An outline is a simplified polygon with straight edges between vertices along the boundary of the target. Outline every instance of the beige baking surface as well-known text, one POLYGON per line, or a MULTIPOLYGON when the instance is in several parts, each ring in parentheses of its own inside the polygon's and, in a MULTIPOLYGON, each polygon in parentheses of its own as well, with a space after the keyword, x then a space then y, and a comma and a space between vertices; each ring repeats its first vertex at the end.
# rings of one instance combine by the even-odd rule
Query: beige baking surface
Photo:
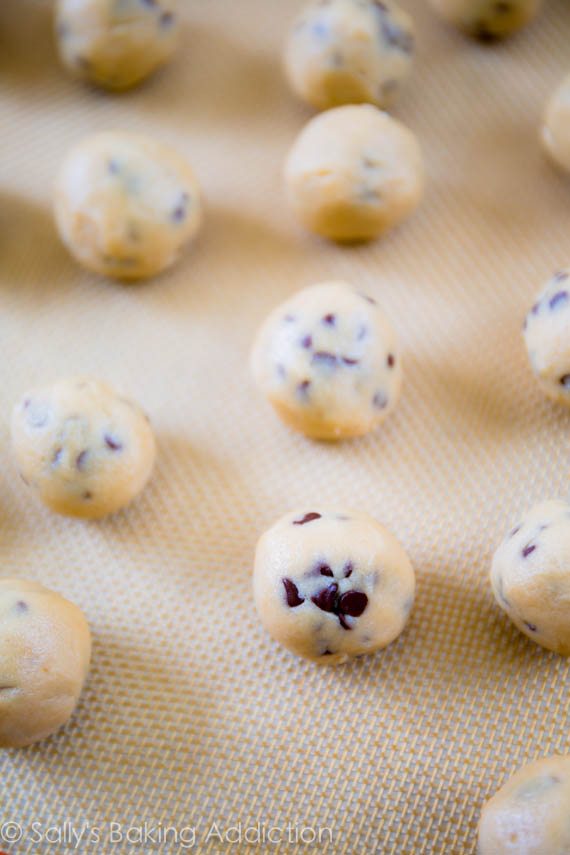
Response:
MULTIPOLYGON (((418 134, 425 150, 430 185, 421 213, 384 242, 355 249, 337 249, 301 233, 285 208, 280 175, 283 155, 309 114, 291 99, 280 75, 279 54, 283 32, 298 3, 273 0, 183 0, 188 27, 178 60, 146 86, 119 98, 93 92, 66 79, 58 69, 49 38, 49 6, 38 0, 0 0, 0 394, 3 434, 0 499, 1 572, 42 580, 84 606, 96 637, 92 673, 76 716, 63 734, 28 750, 2 753, 0 819, 28 826, 26 838, 8 852, 184 852, 174 845, 112 846, 103 827, 100 844, 54 845, 34 841, 52 825, 137 827, 146 821, 197 828, 196 852, 245 851, 204 838, 215 821, 221 833, 235 823, 334 829, 333 853, 472 853, 479 807, 512 770, 533 757, 569 749, 568 665, 520 636, 494 606, 487 581, 490 556, 499 539, 532 502, 568 491, 570 416, 543 400, 529 375, 519 331, 524 312, 543 279, 570 259, 570 186, 543 162, 535 135, 544 99, 569 65, 570 8, 565 0, 553 0, 539 21, 506 46, 478 47, 438 23, 420 0, 407 2, 417 21, 419 53, 415 77, 397 112, 418 134), (387 523, 404 543, 418 572, 418 600, 406 633, 384 653, 332 671, 297 661, 262 634, 253 610, 250 581, 253 548, 259 532, 290 507, 324 503, 360 507, 387 523), (405 352, 405 389, 401 406, 384 428, 371 438, 336 446, 313 444, 283 428, 252 387, 245 362, 254 329, 274 304, 302 286, 331 277, 346 277, 379 299, 398 329, 405 352), (49 215, 52 176, 67 147, 86 134, 109 126, 148 131, 177 146, 194 163, 208 198, 207 219, 200 241, 173 273, 139 287, 123 287, 80 272, 58 244, 49 215), (160 438, 155 480, 134 508, 96 525, 59 519, 34 504, 10 466, 6 427, 10 405, 28 386, 71 372, 98 373, 145 404, 160 438)), ((309 851, 292 843, 272 851, 309 851)))

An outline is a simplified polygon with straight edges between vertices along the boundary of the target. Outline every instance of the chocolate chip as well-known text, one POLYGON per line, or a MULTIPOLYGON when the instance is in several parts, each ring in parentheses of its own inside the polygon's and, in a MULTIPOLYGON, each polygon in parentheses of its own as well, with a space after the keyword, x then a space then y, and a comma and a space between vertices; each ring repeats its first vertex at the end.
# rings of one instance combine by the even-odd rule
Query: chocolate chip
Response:
POLYGON ((318 567, 318 572, 323 576, 330 577, 334 577, 334 574, 330 566, 326 564, 320 564, 318 567))
POLYGON ((344 572, 344 577, 348 579, 351 575, 353 571, 353 565, 351 562, 347 562, 343 568, 344 572))
POLYGON ((84 450, 79 453, 76 459, 75 463, 76 467, 79 471, 82 471, 85 465, 86 460, 88 455, 88 450, 84 450))
POLYGON ((327 325, 332 326, 334 326, 336 322, 336 316, 333 314, 327 314, 322 318, 322 322, 327 325))
POLYGON ((393 368, 394 366, 396 361, 395 356, 391 353, 390 352, 387 356, 387 360, 386 360, 388 368, 393 368))
POLYGON ((335 582, 323 589, 310 599, 320 609, 326 612, 332 613, 335 609, 335 605, 338 591, 338 584, 335 582))
POLYGON ((341 359, 343 363, 344 364, 350 366, 354 366, 359 364, 359 360, 351 357, 345 357, 344 355, 341 359))
POLYGON ((297 390, 298 394, 302 397, 306 397, 308 395, 308 391, 311 385, 311 381, 306 379, 302 381, 297 385, 297 390))
POLYGON ((300 519, 293 521, 293 525, 303 525, 315 520, 321 518, 321 514, 317 512, 308 512, 300 519))
POLYGON ((117 438, 110 434, 105 434, 104 439, 106 446, 110 449, 114 451, 119 451, 123 449, 123 445, 117 438))
POLYGON ((88 491, 85 491, 83 494, 83 499, 86 500, 90 500, 94 497, 93 496, 92 492, 88 491))
POLYGON ((363 613, 367 606, 368 602, 368 598, 365 593, 353 590, 350 590, 341 595, 338 605, 339 611, 343 614, 352 617, 358 617, 363 613))
POLYGON ((566 374, 561 377, 559 381, 562 386, 566 389, 570 390, 570 374, 566 374))
POLYGON ((326 364, 331 366, 337 364, 337 358, 335 354, 325 351, 318 351, 313 354, 312 359, 312 363, 326 364))
POLYGON ((523 622, 526 627, 532 632, 537 632, 537 626, 525 620, 523 622))
POLYGON ((310 335, 306 335, 301 341, 301 346, 306 349, 310 349, 312 346, 312 338, 310 335))
POLYGON ((299 596, 298 588, 293 581, 287 578, 283 578, 282 580, 284 588, 285 588, 287 603, 289 607, 294 608, 300 605, 304 602, 304 598, 299 596))
POLYGON ((536 550, 536 548, 537 548, 535 544, 529 544, 523 548, 522 553, 523 558, 525 558, 536 550))
POLYGON ((334 653, 327 648, 324 652, 320 654, 321 656, 332 655, 334 653))
POLYGON ((512 529, 509 535, 509 537, 513 537, 514 536, 520 531, 522 526, 521 525, 517 525, 516 527, 512 529))
POLYGON ((568 302, 569 296, 568 291, 558 291, 554 296, 549 299, 549 304, 550 309, 554 309, 558 308, 567 302, 568 302))

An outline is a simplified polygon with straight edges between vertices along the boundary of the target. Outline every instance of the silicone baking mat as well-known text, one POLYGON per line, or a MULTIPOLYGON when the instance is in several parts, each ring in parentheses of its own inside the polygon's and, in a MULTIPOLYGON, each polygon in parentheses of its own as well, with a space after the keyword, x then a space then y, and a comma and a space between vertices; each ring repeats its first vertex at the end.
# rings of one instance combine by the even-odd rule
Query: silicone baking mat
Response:
POLYGON ((0 550, 3 572, 41 580, 83 606, 95 636, 92 671, 75 717, 63 733, 29 749, 1 753, 1 821, 21 825, 21 841, 0 844, 9 853, 240 851, 367 853, 473 853, 479 807, 516 767, 539 755, 570 750, 567 663, 520 636, 494 604, 487 579, 492 552, 506 531, 534 501, 568 492, 570 415, 544 400, 530 376, 520 334, 522 316, 543 280, 570 260, 570 185, 542 159, 536 131, 545 100, 569 64, 570 8, 565 0, 550 0, 536 23, 504 45, 476 45, 441 24, 421 0, 405 2, 416 19, 419 48, 414 76, 395 113, 420 136, 430 179, 423 207, 410 221, 380 243, 340 249, 301 232, 285 205, 280 169, 290 143, 311 114, 289 95, 280 67, 282 38, 299 2, 280 0, 182 0, 185 28, 182 48, 171 65, 141 88, 119 97, 100 93, 67 79, 57 64, 50 36, 50 5, 39 0, 3 0, 0 4, 0 324, 2 443, 0 478, 0 550), (264 635, 255 616, 249 584, 257 535, 289 508, 322 504, 362 508, 390 526, 408 550, 418 574, 418 599, 405 634, 384 653, 335 670, 299 662, 264 635), (251 385, 246 360, 254 330, 270 309, 297 289, 328 278, 346 278, 376 297, 396 325, 404 350, 405 390, 398 411, 374 436, 338 445, 314 444, 283 427, 251 385), (54 232, 50 209, 53 175, 68 147, 87 134, 110 127, 148 132, 181 150, 197 169, 207 200, 205 227, 195 246, 172 272, 146 284, 125 287, 83 272, 67 257, 54 232), (133 508, 101 523, 86 523, 56 517, 35 504, 13 471, 8 445, 9 408, 27 387, 73 372, 97 374, 140 401, 151 415, 160 445, 153 482, 133 508))

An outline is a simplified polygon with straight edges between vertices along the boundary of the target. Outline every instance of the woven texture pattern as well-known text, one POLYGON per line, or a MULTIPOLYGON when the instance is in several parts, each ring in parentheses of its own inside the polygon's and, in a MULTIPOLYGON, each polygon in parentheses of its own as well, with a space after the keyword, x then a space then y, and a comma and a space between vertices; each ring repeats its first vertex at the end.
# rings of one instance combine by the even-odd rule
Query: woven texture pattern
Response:
MULTIPOLYGON (((58 736, 26 750, 1 753, 2 821, 76 827, 153 823, 197 827, 195 852, 233 851, 206 832, 238 824, 333 828, 334 842, 319 849, 336 853, 472 853, 480 806, 517 766, 540 755, 568 750, 568 664, 522 637, 494 605, 488 582, 489 559, 500 538, 534 501, 568 492, 569 414, 544 400, 530 375, 519 330, 524 314, 542 280, 569 261, 570 189, 542 158, 536 134, 545 99, 567 69, 570 9, 566 0, 551 0, 539 20, 506 45, 474 45, 440 23, 421 0, 406 0, 417 24, 419 48, 414 78, 395 112, 420 136, 430 181, 422 209, 394 234, 370 246, 340 249, 303 234, 286 209, 281 177, 282 161, 291 142, 310 114, 289 95, 280 70, 281 40, 298 0, 181 0, 186 21, 182 50, 170 66, 141 88, 121 96, 107 96, 68 80, 57 65, 50 34, 50 5, 39 0, 3 0, 0 4, 0 322, 2 445, 0 476, 0 550, 3 572, 43 581, 84 607, 95 636, 92 672, 75 718, 58 736), (257 536, 288 508, 322 503, 361 508, 388 525, 405 545, 418 573, 418 598, 407 630, 386 652, 337 669, 320 668, 295 660, 264 635, 254 613, 249 579, 257 536), (314 444, 284 428, 252 387, 246 360, 255 329, 271 307, 300 287, 330 278, 346 278, 377 298, 398 330, 404 353, 404 394, 398 410, 374 436, 340 445, 314 444), (121 286, 84 273, 69 259, 54 233, 50 207, 53 176, 68 146, 92 131, 120 127, 153 134, 186 154, 199 175, 207 200, 205 227, 195 246, 173 272, 141 286, 121 286), (141 499, 127 512, 94 524, 57 518, 34 503, 14 472, 8 445, 9 407, 28 387, 70 373, 95 373, 141 402, 152 418, 160 444, 156 475, 141 499)), ((112 844, 104 843, 37 843, 29 833, 8 852, 180 852, 176 843, 112 844)), ((308 851, 294 840, 272 851, 308 851)))

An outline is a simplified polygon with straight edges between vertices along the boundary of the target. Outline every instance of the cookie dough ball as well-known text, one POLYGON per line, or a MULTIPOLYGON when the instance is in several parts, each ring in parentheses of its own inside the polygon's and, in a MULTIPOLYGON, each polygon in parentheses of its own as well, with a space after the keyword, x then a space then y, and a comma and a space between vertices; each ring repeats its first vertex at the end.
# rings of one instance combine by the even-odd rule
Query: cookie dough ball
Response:
POLYGON ((478 851, 481 855, 563 855, 570 852, 570 756, 552 756, 531 763, 519 770, 484 806, 479 824, 478 851))
POLYGON ((309 437, 332 440, 362 435, 376 428, 393 409, 399 397, 402 379, 401 359, 393 328, 372 297, 363 295, 344 282, 329 282, 306 288, 273 310, 258 332, 252 352, 252 371, 257 384, 284 421, 309 437))
POLYGON ((283 517, 260 538, 256 550, 254 574, 254 597, 261 622, 272 637, 295 654, 322 664, 340 664, 351 658, 379 650, 391 643, 404 629, 413 604, 415 587, 414 571, 404 549, 388 530, 366 514, 352 511, 327 511, 313 508, 292 512, 283 517))
POLYGON ((391 0, 332 0, 325 4, 318 2, 310 4, 294 23, 286 49, 286 71, 293 90, 305 101, 320 110, 341 105, 368 102, 383 108, 393 103, 411 70, 414 46, 413 26, 411 17, 391 0))
POLYGON ((111 90, 123 90, 136 85, 169 59, 176 49, 179 31, 175 0, 76 0, 58 0, 56 7, 56 40, 62 64, 75 76, 111 90))
POLYGON ((63 597, 37 583, 14 578, 2 578, 0 585, 0 748, 21 747, 46 738, 66 723, 74 711, 89 668, 91 643, 89 627, 81 610, 63 597))
POLYGON ((132 280, 153 276, 171 266, 178 258, 183 248, 197 233, 201 220, 201 203, 198 183, 191 168, 178 153, 152 139, 124 132, 104 132, 83 140, 67 156, 57 178, 55 194, 55 216, 60 235, 65 245, 78 262, 89 270, 119 279, 132 280))
POLYGON ((414 135, 402 124, 371 105, 350 105, 327 111, 313 118, 300 133, 288 156, 285 173, 289 201, 296 216, 307 229, 332 240, 347 242, 372 239, 387 231, 409 216, 419 203, 423 189, 424 177, 421 151, 414 135))
POLYGON ((543 391, 552 399, 570 407, 570 269, 556 272, 541 293, 525 319, 523 330, 524 338, 533 371, 543 391))
POLYGON ((567 75, 554 92, 548 103, 542 127, 542 142, 546 152, 557 166, 566 172, 570 172, 570 75, 567 75))
POLYGON ((65 515, 87 518, 99 518, 115 512, 129 504, 142 490, 150 477, 155 457, 155 439, 148 420, 137 404, 118 395, 104 382, 88 377, 62 379, 53 385, 31 390, 14 409, 12 419, 12 444, 17 464, 23 480, 51 510, 65 515))
POLYGON ((437 13, 444 19, 469 35, 484 41, 492 41, 506 37, 523 27, 534 18, 542 4, 542 0, 430 0, 431 4, 437 13))
POLYGON ((570 515, 570 505, 561 499, 544 502, 534 507, 508 535, 496 552, 492 563, 491 580, 493 592, 498 603, 520 630, 538 644, 563 655, 570 655, 570 515))

